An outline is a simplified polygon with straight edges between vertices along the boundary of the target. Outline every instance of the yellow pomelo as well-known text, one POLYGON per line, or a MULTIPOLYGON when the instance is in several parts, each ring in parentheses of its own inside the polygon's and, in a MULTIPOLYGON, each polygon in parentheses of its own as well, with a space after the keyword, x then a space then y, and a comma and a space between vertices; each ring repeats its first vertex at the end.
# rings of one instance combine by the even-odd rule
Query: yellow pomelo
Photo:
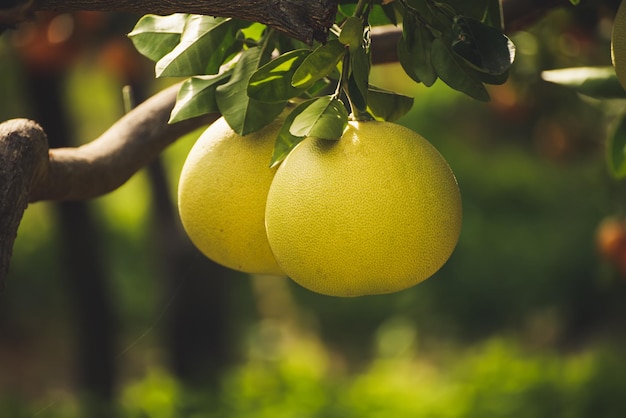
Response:
POLYGON ((626 89, 626 2, 622 1, 618 9, 613 26, 611 40, 611 54, 612 60, 618 79, 623 87, 626 89))
POLYGON ((410 129, 389 122, 350 122, 342 138, 337 142, 308 137, 295 147, 278 169, 268 193, 266 212, 266 228, 269 242, 277 261, 287 275, 304 287, 323 294, 339 296, 354 296, 389 293, 410 287, 433 275, 448 259, 457 243, 461 228, 462 216, 461 198, 456 180, 446 161, 430 143, 410 129))
POLYGON ((184 228, 194 244, 210 259, 229 268, 250 273, 283 275, 273 256, 267 241, 264 225, 264 216, 267 193, 276 170, 269 167, 274 145, 282 120, 278 119, 260 131, 242 137, 232 130, 224 119, 220 118, 203 133, 192 148, 184 164, 179 181, 178 198, 179 212, 184 228))

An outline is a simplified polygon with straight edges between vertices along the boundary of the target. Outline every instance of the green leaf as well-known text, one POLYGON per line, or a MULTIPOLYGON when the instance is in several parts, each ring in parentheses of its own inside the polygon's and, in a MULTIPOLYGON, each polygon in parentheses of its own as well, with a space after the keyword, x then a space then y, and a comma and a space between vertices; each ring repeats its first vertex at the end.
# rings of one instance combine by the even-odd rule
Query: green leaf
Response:
POLYGON ((499 75, 504 73, 510 68, 515 56, 515 48, 511 40, 500 30, 486 25, 475 19, 462 16, 455 16, 452 28, 453 35, 452 50, 479 71, 494 75, 499 75))
POLYGON ((343 44, 349 46, 350 52, 352 53, 361 46, 363 39, 363 26, 360 19, 352 16, 347 19, 343 25, 339 37, 339 41, 343 44))
POLYGON ((438 75, 447 85, 456 90, 464 93, 478 100, 485 101, 489 101, 489 95, 482 82, 466 71, 466 67, 461 59, 456 56, 445 44, 442 39, 437 38, 433 41, 432 48, 432 60, 433 66, 438 75))
POLYGON ((301 94, 306 89, 293 87, 291 81, 294 73, 311 51, 304 49, 300 49, 285 53, 261 67, 251 76, 247 90, 248 96, 256 100, 268 102, 278 102, 288 100, 301 94))
POLYGON ((194 15, 190 15, 178 45, 173 50, 158 61, 155 67, 157 77, 184 76, 211 74, 216 74, 226 59, 243 46, 241 43, 236 41, 237 31, 250 25, 252 23, 231 19, 194 15))
POLYGON ((626 92, 619 82, 616 75, 614 67, 610 66, 604 67, 579 67, 545 71, 541 73, 543 80, 565 86, 573 89, 579 93, 592 97, 600 99, 626 98, 626 92))
POLYGON ((350 75, 348 82, 348 88, 349 102, 352 107, 352 113, 355 115, 359 115, 367 111, 367 90, 365 94, 361 92, 355 80, 354 75, 350 75))
POLYGON ((156 62, 176 47, 180 39, 188 14, 174 14, 168 16, 146 15, 139 20, 134 28, 128 35, 137 50, 143 55, 151 60, 156 62))
POLYGON ((351 59, 351 67, 352 73, 350 79, 350 93, 351 99, 361 112, 365 112, 368 98, 369 77, 370 67, 370 60, 364 47, 360 45, 350 57, 351 59))
POLYGON ((260 41, 267 27, 266 25, 256 22, 249 26, 242 29, 241 30, 242 35, 247 39, 256 42, 260 41))
POLYGON ((258 130, 270 123, 273 119, 281 113, 287 103, 265 103, 250 98, 247 93, 248 83, 253 73, 260 67, 268 53, 268 43, 248 49, 242 53, 230 79, 227 83, 216 86, 216 99, 219 109, 231 128, 241 136, 258 130))
POLYGON ((210 76, 198 76, 189 78, 182 84, 177 96, 177 101, 171 113, 169 123, 173 123, 205 114, 219 112, 215 96, 216 87, 228 81, 232 74, 232 69, 221 74, 210 76))
POLYGON ((346 52, 346 48, 338 39, 334 39, 319 47, 312 52, 303 62, 295 72, 291 81, 292 86, 299 88, 307 89, 313 85, 316 81, 329 74, 333 71, 338 63, 346 52))
POLYGON ((282 161, 296 145, 302 141, 305 137, 303 136, 296 136, 291 133, 290 129, 296 117, 299 115, 311 105, 315 102, 315 99, 311 99, 300 104, 293 109, 286 117, 282 125, 276 140, 270 167, 274 167, 282 161))
POLYGON ((452 23, 452 19, 456 14, 453 7, 446 3, 438 2, 431 2, 430 0, 426 2, 430 13, 422 16, 430 27, 429 29, 435 34, 438 33, 445 37, 446 33, 450 30, 452 23))
POLYGON ((415 100, 411 97, 374 87, 370 87, 368 94, 368 107, 371 114, 380 119, 387 121, 395 121, 407 113, 412 107, 415 100))
POLYGON ((626 119, 623 114, 618 120, 615 128, 608 138, 607 151, 607 159, 611 172, 615 178, 622 179, 626 177, 626 119))
POLYGON ((290 133, 295 136, 302 137, 312 137, 331 140, 336 140, 341 137, 348 121, 348 114, 346 109, 342 102, 332 96, 325 96, 317 99, 313 99, 313 103, 310 105, 295 118, 290 128, 290 133))
POLYGON ((418 22, 414 16, 406 15, 404 19, 402 36, 398 45, 398 53, 400 63, 407 75, 417 82, 421 82, 430 87, 437 79, 437 75, 433 67, 431 59, 432 42, 434 38, 430 31, 422 24, 418 22))
POLYGON ((382 9, 386 17, 390 23, 396 26, 402 21, 401 19, 404 14, 403 8, 398 1, 393 1, 392 3, 388 3, 381 6, 382 9))

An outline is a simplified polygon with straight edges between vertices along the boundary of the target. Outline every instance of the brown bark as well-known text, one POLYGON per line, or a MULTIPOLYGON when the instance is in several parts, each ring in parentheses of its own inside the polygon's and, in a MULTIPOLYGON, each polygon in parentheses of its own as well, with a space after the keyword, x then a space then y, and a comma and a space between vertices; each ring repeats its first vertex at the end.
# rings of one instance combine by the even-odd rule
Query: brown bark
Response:
POLYGON ((210 115, 201 119, 194 119, 171 125, 167 123, 179 86, 175 85, 162 91, 124 116, 96 140, 77 148, 60 148, 50 150, 48 163, 43 171, 43 175, 34 183, 30 193, 29 201, 34 202, 42 200, 81 200, 96 197, 114 190, 126 182, 132 175, 155 157, 168 145, 181 136, 202 124, 207 124, 215 120, 220 115, 210 115))
POLYGON ((0 289, 3 286, 19 224, 28 203, 43 200, 83 200, 106 194, 122 185, 137 171, 158 155, 167 146, 186 133, 215 120, 220 115, 214 114, 169 125, 167 121, 174 104, 179 84, 164 90, 137 107, 122 118, 96 140, 77 148, 60 148, 48 150, 46 135, 41 127, 32 121, 21 119, 11 120, 0 124, 0 289))
POLYGON ((163 15, 175 13, 186 13, 225 17, 230 17, 264 23, 294 38, 310 44, 314 40, 325 42, 330 27, 334 22, 338 0, 241 0, 237 1, 227 0, 140 0, 24 0, 17 6, 6 8, 0 7, 0 28, 12 26, 26 20, 36 11, 52 11, 63 12, 86 11, 130 12, 142 14, 149 13, 163 15))
POLYGON ((33 121, 18 119, 0 124, 0 290, 4 287, 4 278, 7 274, 13 243, 16 237, 18 227, 28 203, 28 193, 35 181, 41 177, 47 161, 47 140, 42 128, 33 121))

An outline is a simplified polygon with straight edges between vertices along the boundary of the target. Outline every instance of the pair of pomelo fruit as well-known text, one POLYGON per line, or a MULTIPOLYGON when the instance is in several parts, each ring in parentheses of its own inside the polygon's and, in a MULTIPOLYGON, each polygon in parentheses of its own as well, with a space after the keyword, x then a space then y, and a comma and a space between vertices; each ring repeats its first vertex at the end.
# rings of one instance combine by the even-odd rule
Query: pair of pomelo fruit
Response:
POLYGON ((410 129, 388 122, 351 122, 338 142, 308 137, 297 145, 277 168, 269 168, 276 136, 282 123, 280 118, 256 133, 240 137, 221 117, 204 132, 190 151, 181 173, 178 196, 179 210, 183 225, 194 244, 209 258, 232 269, 251 273, 288 276, 304 287, 319 293, 338 296, 352 296, 389 293, 410 287, 433 275, 449 258, 458 240, 462 216, 460 195, 456 180, 446 161, 430 143, 410 129))

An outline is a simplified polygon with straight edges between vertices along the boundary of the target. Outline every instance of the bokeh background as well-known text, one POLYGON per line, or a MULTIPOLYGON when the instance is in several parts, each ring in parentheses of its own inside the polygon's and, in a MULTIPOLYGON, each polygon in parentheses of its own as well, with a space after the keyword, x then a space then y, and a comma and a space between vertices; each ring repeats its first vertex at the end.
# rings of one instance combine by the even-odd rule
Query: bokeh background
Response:
MULTIPOLYGON (((432 278, 414 288, 391 295, 343 299, 314 294, 283 278, 246 276, 213 264, 192 247, 179 226, 175 204, 176 185, 181 166, 199 131, 178 140, 158 160, 111 194, 88 202, 31 204, 19 229, 6 291, 0 295, 0 417, 127 417, 131 418, 218 417, 478 417, 623 417, 626 411, 626 233, 619 225, 626 207, 625 183, 612 178, 605 162, 605 140, 613 118, 625 104, 620 101, 596 101, 541 80, 541 70, 583 65, 610 65, 610 30, 618 1, 599 1, 587 6, 556 9, 512 37, 517 47, 517 58, 507 84, 490 88, 492 102, 482 105, 438 83, 428 90, 410 81, 396 63, 375 67, 372 83, 417 97, 413 110, 400 121, 425 136, 442 152, 457 175, 464 202, 464 224, 460 242, 448 263, 432 278)), ((139 16, 90 13, 39 16, 37 22, 0 36, 0 120, 26 116, 38 120, 49 133, 52 146, 75 146, 97 137, 123 114, 122 87, 130 84, 137 102, 177 80, 154 80, 152 65, 136 53, 126 37, 139 16)))

